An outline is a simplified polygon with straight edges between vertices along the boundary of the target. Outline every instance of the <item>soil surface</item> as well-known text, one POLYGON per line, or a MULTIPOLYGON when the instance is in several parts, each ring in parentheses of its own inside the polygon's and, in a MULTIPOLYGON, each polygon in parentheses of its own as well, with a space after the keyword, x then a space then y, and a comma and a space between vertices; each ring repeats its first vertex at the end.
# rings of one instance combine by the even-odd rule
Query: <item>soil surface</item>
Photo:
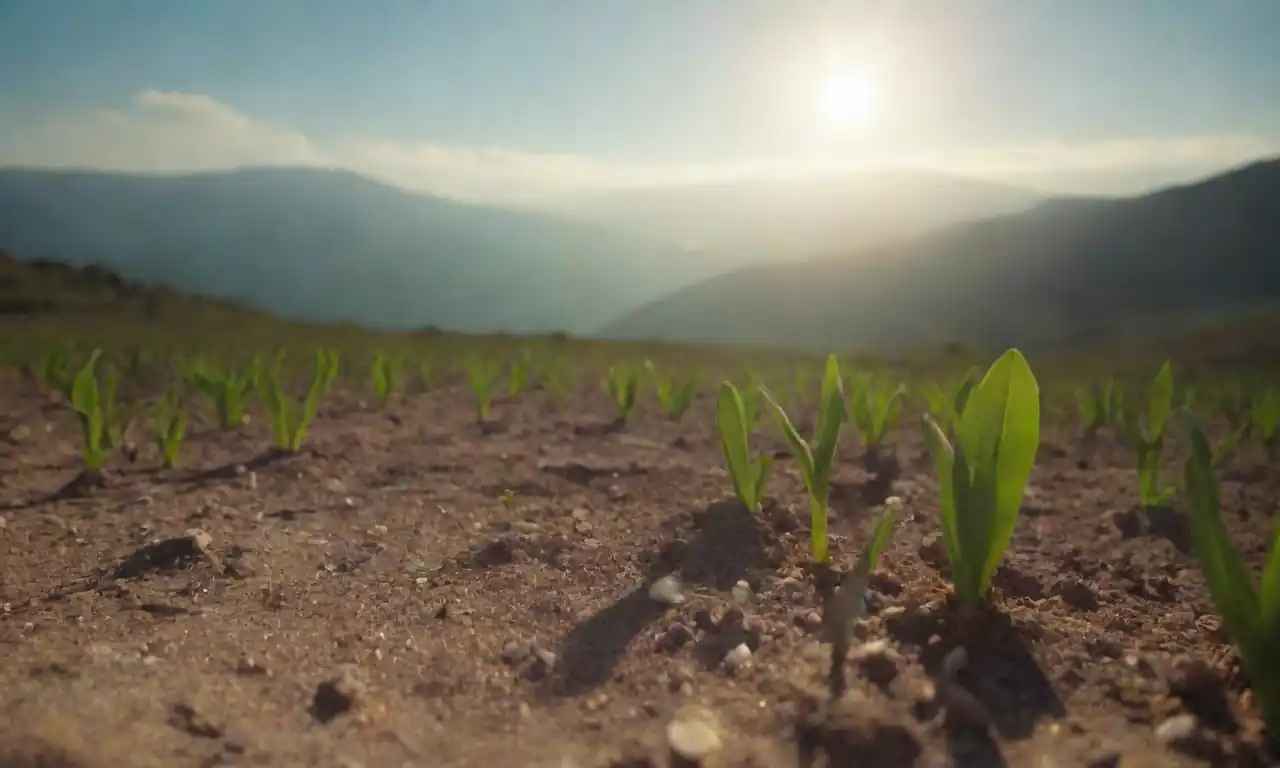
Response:
MULTIPOLYGON (((832 502, 833 562, 846 569, 867 539, 875 509, 890 492, 904 498, 907 516, 880 562, 847 663, 848 690, 833 702, 827 691, 831 660, 808 562, 807 500, 794 461, 777 458, 766 511, 750 515, 733 499, 707 397, 675 424, 645 405, 623 429, 611 429, 605 396, 591 392, 555 408, 537 391, 495 406, 495 425, 480 429, 464 388, 412 395, 382 411, 351 391, 330 394, 299 455, 264 455, 271 431, 259 419, 238 433, 197 425, 183 447, 183 468, 165 471, 145 439, 133 463, 117 455, 100 487, 58 493, 78 473, 77 424, 68 410, 17 381, 4 384, 0 488, 0 766, 547 766, 1049 766, 1280 765, 1264 744, 1260 718, 1193 560, 1179 510, 1135 510, 1136 479, 1127 450, 1105 439, 1089 446, 1071 425, 1047 425, 1022 515, 987 613, 953 609, 936 522, 936 488, 917 428, 904 428, 890 440, 898 462, 871 476, 846 432, 832 502)), ((1280 475, 1249 450, 1222 471, 1224 514, 1254 569, 1260 568, 1280 492, 1280 475)), ((782 449, 775 428, 764 425, 755 446, 782 449)))

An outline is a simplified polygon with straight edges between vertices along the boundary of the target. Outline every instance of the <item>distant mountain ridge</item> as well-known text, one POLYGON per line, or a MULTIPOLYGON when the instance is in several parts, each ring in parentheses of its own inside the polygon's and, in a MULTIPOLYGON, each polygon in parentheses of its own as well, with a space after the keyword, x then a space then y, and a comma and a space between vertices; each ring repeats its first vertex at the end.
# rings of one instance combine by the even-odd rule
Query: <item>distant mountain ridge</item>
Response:
MULTIPOLYGON (((135 175, 87 171, 0 169, 0 247, 27 258, 42 258, 76 265, 99 264, 129 280, 162 281, 181 291, 237 300, 264 311, 300 320, 345 321, 390 328, 436 327, 459 331, 537 333, 560 330, 585 334, 683 287, 749 263, 813 255, 816 241, 782 235, 769 250, 732 246, 758 238, 761 231, 799 231, 781 208, 770 217, 770 202, 779 190, 746 193, 744 187, 719 188, 705 222, 733 235, 725 247, 678 248, 663 225, 624 227, 603 214, 518 210, 461 203, 390 187, 348 172, 300 168, 249 168, 182 175, 135 175)), ((940 221, 1001 210, 1005 203, 973 205, 993 184, 918 173, 912 176, 918 204, 903 196, 891 205, 916 233, 940 221)), ((838 200, 801 220, 816 230, 843 231, 845 221, 876 217, 874 194, 848 210, 838 200)), ((645 194, 630 202, 613 200, 602 206, 630 221, 645 221, 644 201, 703 195, 707 190, 690 187, 645 194)), ((778 189, 821 188, 820 181, 778 189)))
POLYGON ((955 342, 982 346, 1059 344, 1150 331, 1187 318, 1224 315, 1280 301, 1280 160, 1266 160, 1198 182, 1132 198, 1048 200, 1027 211, 949 227, 893 245, 781 267, 767 264, 716 276, 652 303, 601 330, 609 337, 746 343, 819 348, 903 349, 955 342))
POLYGON ((403 191, 341 171, 254 168, 177 176, 139 176, 91 172, 0 170, 0 246, 23 256, 78 264, 99 264, 129 279, 163 281, 185 291, 240 300, 266 311, 302 320, 341 321, 400 328, 432 326, 465 331, 585 331, 648 299, 724 269, 711 254, 700 262, 675 248, 594 226, 541 214, 468 205, 403 191))

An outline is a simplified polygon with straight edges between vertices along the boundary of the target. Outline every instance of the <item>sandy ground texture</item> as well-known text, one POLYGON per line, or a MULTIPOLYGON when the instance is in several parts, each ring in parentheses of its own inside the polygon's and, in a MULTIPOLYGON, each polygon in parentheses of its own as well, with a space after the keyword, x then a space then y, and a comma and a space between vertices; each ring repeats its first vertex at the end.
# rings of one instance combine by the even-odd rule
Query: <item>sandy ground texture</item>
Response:
MULTIPOLYGON (((768 510, 752 516, 733 501, 707 399, 676 424, 644 409, 623 430, 609 429, 610 405, 597 393, 556 409, 535 392, 495 407, 496 427, 479 429, 466 392, 454 389, 413 396, 382 411, 343 391, 329 396, 300 455, 264 456, 270 430, 256 422, 237 434, 199 426, 184 445, 184 468, 162 471, 153 448, 113 460, 105 486, 77 496, 56 494, 77 472, 76 424, 67 410, 15 383, 5 386, 0 468, 0 766, 624 767, 663 766, 1074 766, 1275 765, 1235 656, 1191 558, 1180 511, 1136 511, 1136 480, 1127 451, 1109 442, 1088 446, 1066 426, 1047 425, 1031 487, 988 614, 967 614, 950 606, 931 465, 914 426, 892 436, 897 462, 869 475, 856 443, 844 439, 833 502, 834 562, 846 569, 869 535, 874 507, 890 492, 904 498, 908 515, 872 579, 868 609, 846 664, 848 690, 833 702, 826 692, 831 666, 808 560, 807 502, 794 460, 777 459, 768 510)), ((1280 475, 1248 452, 1223 471, 1225 515, 1253 568, 1260 568, 1280 489, 1280 475)), ((766 424, 757 445, 781 449, 776 430, 766 424)))

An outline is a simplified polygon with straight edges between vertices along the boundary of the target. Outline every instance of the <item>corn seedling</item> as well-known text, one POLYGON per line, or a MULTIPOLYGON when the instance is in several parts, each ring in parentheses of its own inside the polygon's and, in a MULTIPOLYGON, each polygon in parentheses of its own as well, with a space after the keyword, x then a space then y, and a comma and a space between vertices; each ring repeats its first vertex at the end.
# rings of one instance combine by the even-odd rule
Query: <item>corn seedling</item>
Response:
POLYGON ((721 385, 718 395, 716 422, 727 467, 733 483, 736 495, 745 507, 752 512, 759 512, 764 501, 766 488, 773 461, 773 455, 765 452, 753 461, 749 451, 749 437, 750 431, 742 398, 735 387, 726 380, 721 385))
POLYGON ((969 604, 985 600, 993 576, 1011 539, 1039 442, 1040 400, 1038 382, 1020 352, 1012 348, 999 358, 970 392, 954 429, 954 444, 934 419, 926 414, 923 426, 925 439, 933 458, 938 479, 941 527, 958 598, 969 604))
POLYGON ((980 380, 982 371, 973 367, 957 382, 951 387, 945 387, 933 382, 924 382, 918 389, 926 403, 926 409, 933 419, 946 434, 952 434, 954 427, 965 407, 971 392, 980 380))
POLYGON ((856 624, 866 613, 866 593, 871 575, 893 536, 903 510, 901 498, 891 496, 886 502, 876 523, 871 539, 861 553, 853 568, 845 575, 836 594, 825 604, 823 615, 823 628, 832 647, 832 660, 829 685, 832 697, 839 697, 846 688, 844 666, 856 624))
POLYGON ((152 415, 153 437, 157 448, 162 456, 164 468, 176 468, 182 441, 186 435, 188 424, 188 416, 186 408, 179 403, 176 392, 170 388, 158 401, 152 415))
POLYGON ((849 419, 858 431, 863 444, 870 453, 875 453, 889 430, 895 423, 900 414, 902 401, 906 394, 906 389, 901 384, 892 390, 878 382, 868 378, 857 382, 849 398, 849 419))
POLYGON ((510 363, 508 373, 508 397, 515 397, 525 390, 530 382, 532 367, 532 353, 527 349, 523 349, 518 357, 510 363))
POLYGON ((1269 460, 1274 462, 1280 453, 1280 433, 1277 429, 1280 424, 1280 402, 1275 391, 1267 388, 1255 397, 1252 404, 1252 415, 1251 422, 1259 440, 1267 454, 1269 460))
POLYGON ((244 423, 249 397, 260 388, 262 377, 262 364, 260 356, 255 356, 254 360, 242 374, 237 374, 234 369, 224 374, 208 370, 196 365, 189 367, 187 377, 193 386, 207 396, 214 402, 219 424, 224 429, 239 429, 244 423))
POLYGON ((837 360, 833 354, 827 360, 821 387, 821 402, 815 438, 810 443, 800 435, 783 409, 765 389, 762 394, 772 408, 778 423, 799 464, 804 482, 810 498, 812 555, 815 563, 824 564, 828 562, 827 518, 830 483, 841 426, 845 418, 844 394, 837 360))
POLYGON ((1084 432, 1086 440, 1092 441, 1096 439, 1100 430, 1114 423, 1115 388, 1112 379, 1105 382, 1076 390, 1075 394, 1077 407, 1080 417, 1084 424, 1084 432))
POLYGON ((94 350, 89 359, 72 380, 70 391, 70 399, 81 425, 82 439, 82 456, 85 469, 91 472, 98 472, 103 468, 111 449, 112 441, 109 434, 106 403, 113 395, 110 389, 100 388, 95 369, 101 354, 101 350, 94 350))
POLYGON ((387 406, 399 383, 403 372, 403 360, 379 351, 375 356, 371 368, 371 375, 373 382, 375 395, 382 407, 387 406))
POLYGON ((1180 417, 1190 439, 1192 452, 1184 464, 1183 475, 1189 510, 1188 518, 1193 550, 1211 595, 1222 617, 1224 626, 1236 645, 1243 668, 1250 681, 1254 697, 1273 740, 1280 744, 1280 526, 1276 527, 1262 571, 1260 584, 1256 585, 1222 522, 1218 483, 1214 473, 1212 453, 1205 435, 1189 412, 1181 410, 1180 417))
POLYGON ((49 348, 31 367, 32 376, 41 388, 61 392, 69 397, 75 377, 72 367, 73 349, 70 344, 60 343, 49 348))
POLYGON ((1118 416, 1119 424, 1123 434, 1135 450, 1139 480, 1140 505, 1147 508, 1166 506, 1173 493, 1173 488, 1161 487, 1158 475, 1158 465, 1163 445, 1165 428, 1172 409, 1174 392, 1171 365, 1166 362, 1148 388, 1145 416, 1141 415, 1132 407, 1122 407, 1118 416))
POLYGON ((478 422, 483 423, 488 422, 491 413, 493 389, 499 377, 502 367, 495 361, 478 358, 470 358, 466 365, 468 383, 476 400, 477 418, 478 422))
POLYGON ((677 383, 675 378, 659 371, 651 361, 646 361, 646 367, 654 384, 655 392, 660 405, 670 420, 679 421, 691 406, 696 392, 697 382, 695 378, 689 377, 677 383))
POLYGON ((278 368, 262 379, 262 397, 272 417, 274 441, 277 447, 288 452, 297 452, 306 436, 309 425, 316 415, 320 398, 328 388, 338 373, 338 352, 321 349, 316 352, 315 370, 306 396, 300 406, 285 390, 278 368))
POLYGON ((612 400, 618 415, 618 423, 626 423, 634 407, 638 393, 640 377, 637 371, 628 366, 616 365, 610 367, 606 374, 606 388, 612 400))

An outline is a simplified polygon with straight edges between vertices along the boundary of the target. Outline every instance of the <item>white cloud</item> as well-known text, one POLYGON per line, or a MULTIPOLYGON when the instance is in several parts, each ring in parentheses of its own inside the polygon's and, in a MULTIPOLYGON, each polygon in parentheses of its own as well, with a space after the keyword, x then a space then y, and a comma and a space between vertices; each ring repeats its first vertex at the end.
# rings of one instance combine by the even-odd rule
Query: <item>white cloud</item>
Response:
MULTIPOLYGON (((311 165, 347 169, 402 186, 461 199, 516 203, 601 189, 652 186, 749 177, 789 176, 868 166, 830 156, 711 164, 641 164, 574 154, 533 153, 504 148, 452 146, 423 142, 399 142, 359 136, 321 141, 297 128, 255 118, 207 95, 145 90, 125 108, 64 114, 25 125, 9 124, 0 142, 0 164, 45 167, 86 167, 135 172, 178 172, 229 168, 248 165, 311 165)), ((1228 135, 1121 139, 1084 143, 1046 142, 1021 146, 970 148, 902 153, 891 163, 971 175, 1012 179, 1035 178, 1051 184, 1055 176, 1124 174, 1135 179, 1203 174, 1280 151, 1276 143, 1256 137, 1228 135)))

